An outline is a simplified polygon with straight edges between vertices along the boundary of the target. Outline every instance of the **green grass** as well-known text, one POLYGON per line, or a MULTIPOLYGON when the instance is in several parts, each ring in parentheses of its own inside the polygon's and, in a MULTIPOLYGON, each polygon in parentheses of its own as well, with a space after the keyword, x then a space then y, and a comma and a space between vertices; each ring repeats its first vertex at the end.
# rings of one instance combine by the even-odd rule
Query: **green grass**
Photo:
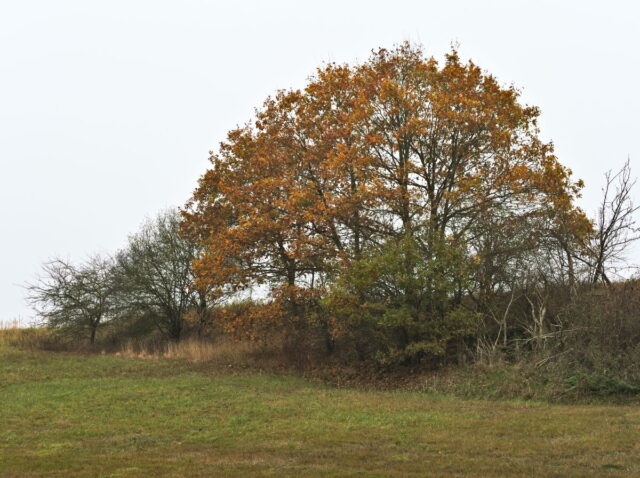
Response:
POLYGON ((439 476, 558 476, 640 476, 640 408, 631 406, 571 406, 526 402, 471 401, 419 393, 365 391, 329 388, 293 377, 224 372, 208 364, 193 364, 178 360, 144 360, 19 350, 0 346, 0 476, 114 476, 439 476))

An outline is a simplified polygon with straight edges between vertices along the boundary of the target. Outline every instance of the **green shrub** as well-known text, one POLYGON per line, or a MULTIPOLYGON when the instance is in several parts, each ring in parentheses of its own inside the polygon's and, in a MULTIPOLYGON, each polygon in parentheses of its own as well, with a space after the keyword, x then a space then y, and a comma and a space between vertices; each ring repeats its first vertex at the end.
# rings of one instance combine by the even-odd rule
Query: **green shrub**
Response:
POLYGON ((345 270, 339 278, 323 303, 333 320, 337 335, 347 335, 356 347, 365 342, 367 347, 361 358, 374 358, 383 365, 390 365, 415 361, 438 359, 444 357, 452 341, 473 332, 476 314, 461 305, 461 292, 464 288, 469 272, 468 264, 462 249, 452 242, 443 240, 427 248, 422 241, 409 236, 396 241, 389 242, 345 270))

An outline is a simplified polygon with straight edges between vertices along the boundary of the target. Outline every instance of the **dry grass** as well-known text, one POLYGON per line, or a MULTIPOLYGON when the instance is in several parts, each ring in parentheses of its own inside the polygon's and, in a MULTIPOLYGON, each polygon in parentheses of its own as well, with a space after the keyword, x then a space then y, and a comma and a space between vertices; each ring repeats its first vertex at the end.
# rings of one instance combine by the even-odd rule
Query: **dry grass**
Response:
POLYGON ((17 320, 10 321, 0 321, 0 346, 13 346, 22 349, 50 349, 60 341, 53 335, 49 329, 33 327, 26 327, 17 320))
POLYGON ((153 359, 184 359, 191 362, 210 362, 223 365, 246 366, 255 365, 258 360, 258 356, 265 356, 265 350, 254 344, 229 340, 214 341, 194 338, 176 342, 126 341, 115 355, 130 358, 153 359))
POLYGON ((0 321, 0 345, 17 345, 17 344, 25 333, 25 329, 21 327, 18 320, 12 320, 10 321, 0 321))

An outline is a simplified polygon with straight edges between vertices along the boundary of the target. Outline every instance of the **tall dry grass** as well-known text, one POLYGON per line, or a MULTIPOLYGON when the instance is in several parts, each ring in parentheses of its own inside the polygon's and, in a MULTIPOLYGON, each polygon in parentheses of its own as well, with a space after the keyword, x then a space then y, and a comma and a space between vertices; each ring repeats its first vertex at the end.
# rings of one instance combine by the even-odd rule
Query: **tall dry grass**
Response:
POLYGON ((51 330, 39 327, 26 327, 18 320, 13 320, 9 321, 0 321, 0 346, 12 346, 24 349, 49 349, 56 348, 59 344, 59 338, 54 335, 51 330))
POLYGON ((15 319, 10 321, 0 321, 0 345, 11 345, 17 341, 23 333, 23 329, 21 328, 18 320, 15 319))
POLYGON ((222 365, 245 366, 255 365, 259 360, 263 360, 266 354, 264 350, 251 343, 228 340, 221 340, 215 341, 203 339, 192 338, 177 342, 137 341, 130 340, 121 345, 120 350, 116 352, 117 356, 151 359, 175 358, 187 360, 193 362, 210 362, 222 365))

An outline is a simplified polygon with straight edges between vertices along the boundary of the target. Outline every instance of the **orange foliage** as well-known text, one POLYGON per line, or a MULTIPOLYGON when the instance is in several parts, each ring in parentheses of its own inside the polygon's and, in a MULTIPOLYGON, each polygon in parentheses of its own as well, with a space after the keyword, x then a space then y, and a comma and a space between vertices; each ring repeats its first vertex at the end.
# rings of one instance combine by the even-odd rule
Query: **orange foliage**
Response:
POLYGON ((253 123, 234 129, 211 157, 212 168, 203 176, 184 212, 184 229, 198 238, 207 250, 195 265, 201 282, 209 286, 239 288, 268 282, 278 290, 271 305, 228 321, 233 332, 241 321, 279 320, 284 302, 282 285, 300 293, 330 282, 337 267, 360 257, 371 245, 405 234, 451 236, 462 242, 480 219, 495 210, 504 215, 548 217, 572 230, 575 241, 590 230, 589 222, 572 203, 583 183, 571 180, 571 172, 557 161, 551 145, 538 139, 537 108, 519 104, 519 93, 514 87, 502 87, 497 80, 471 62, 463 63, 453 49, 442 65, 412 45, 404 44, 392 50, 378 49, 366 63, 357 66, 329 64, 319 69, 304 90, 281 91, 264 103, 253 123))

